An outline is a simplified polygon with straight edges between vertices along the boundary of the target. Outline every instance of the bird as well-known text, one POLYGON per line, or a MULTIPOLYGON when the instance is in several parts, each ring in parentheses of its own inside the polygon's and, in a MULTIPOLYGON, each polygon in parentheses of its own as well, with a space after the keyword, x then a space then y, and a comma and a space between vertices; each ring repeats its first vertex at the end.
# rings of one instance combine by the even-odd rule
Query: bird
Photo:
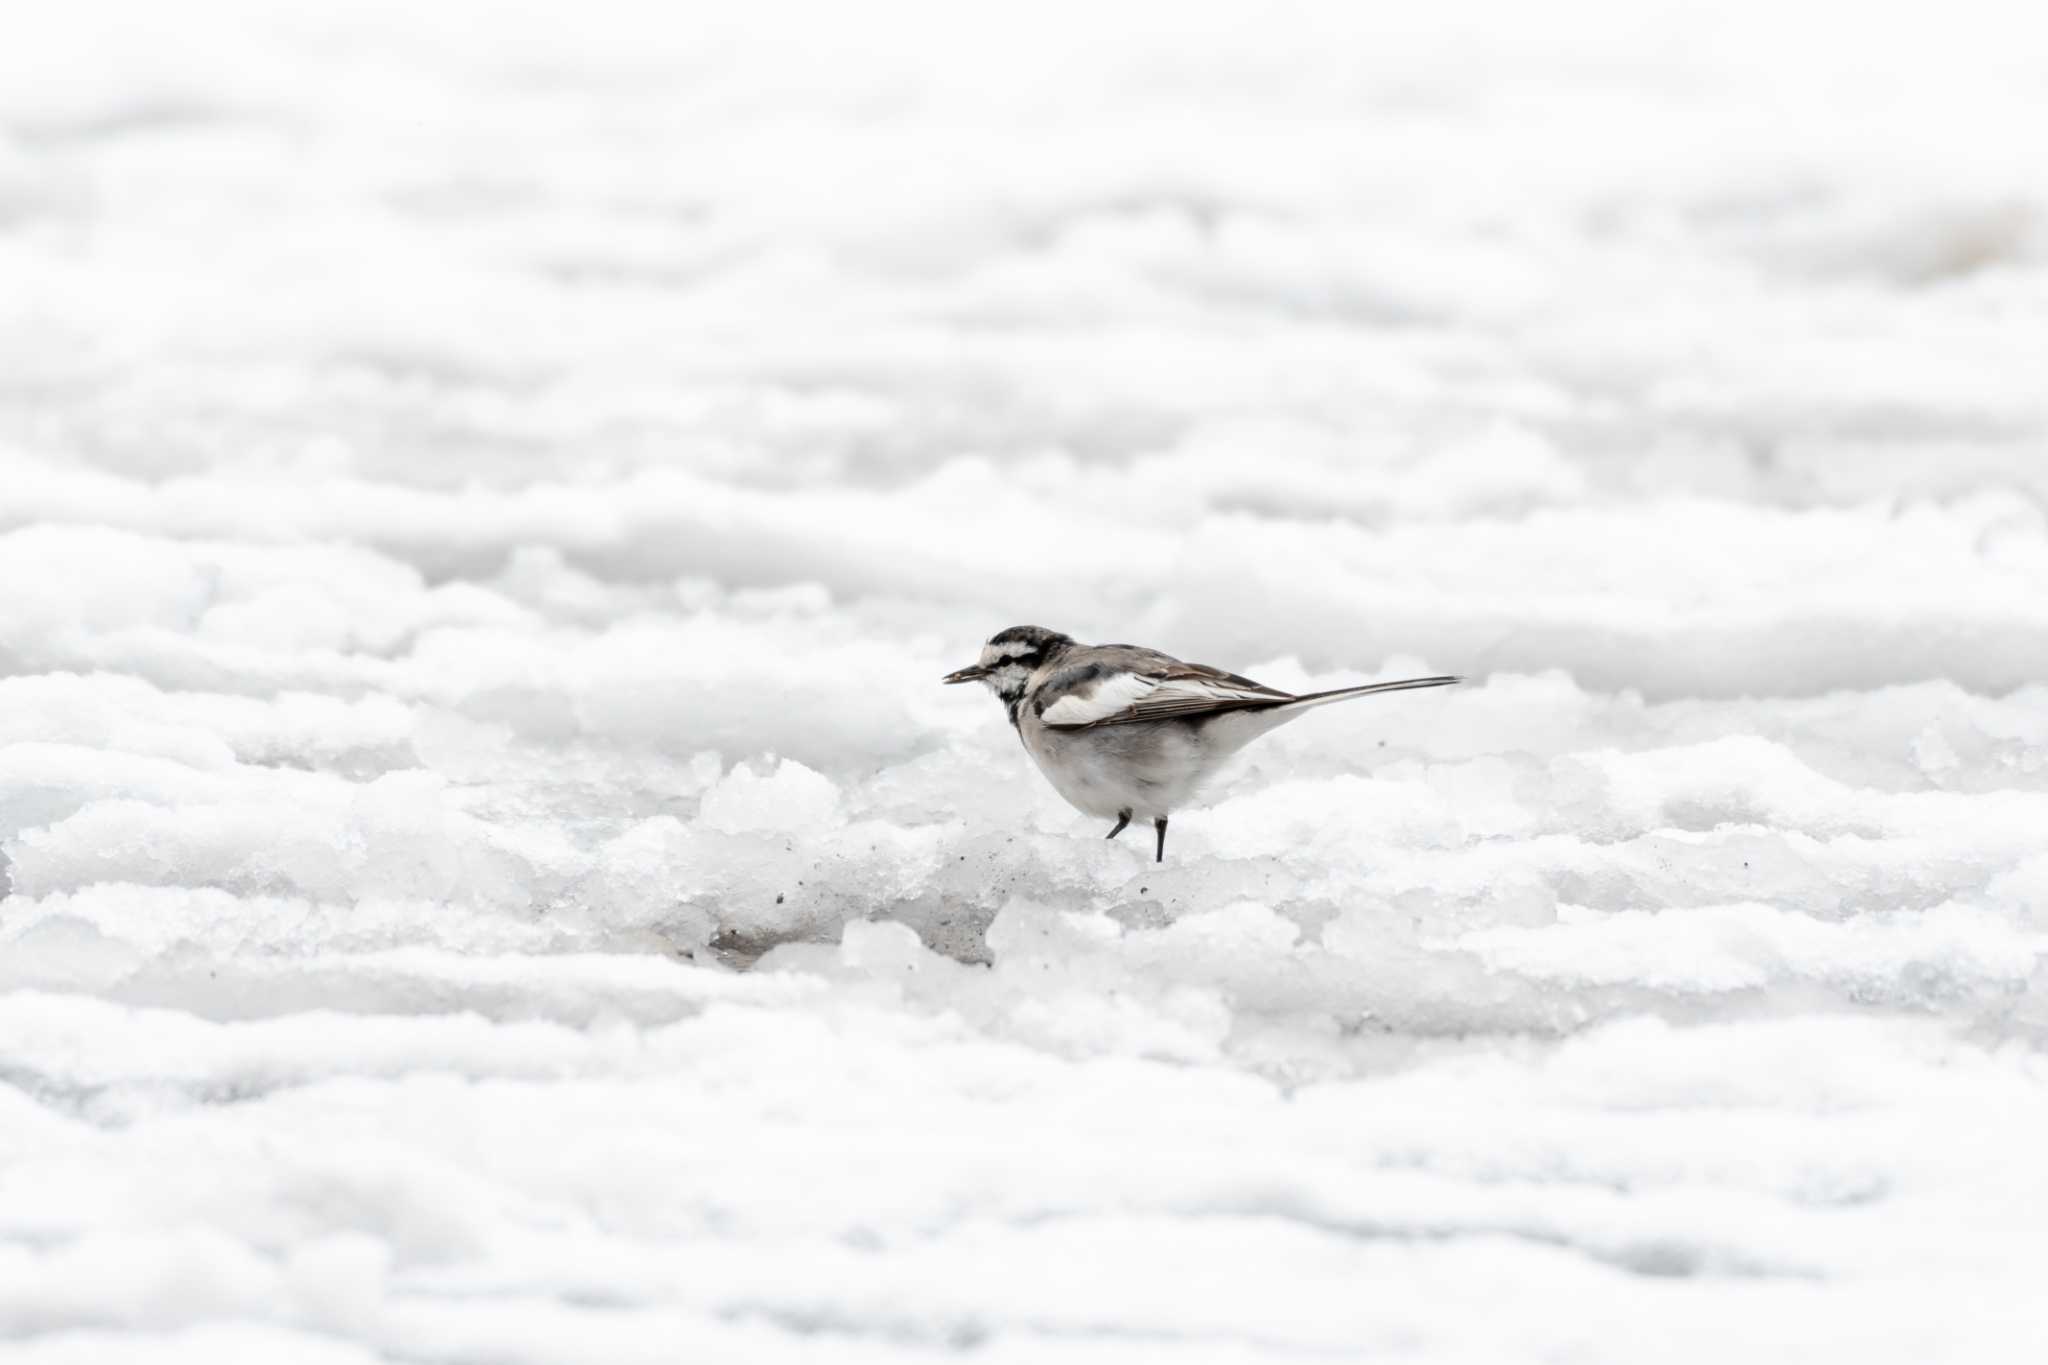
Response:
POLYGON ((1005 628, 989 638, 976 663, 945 675, 943 684, 982 682, 1001 700, 1024 748, 1056 791, 1079 811, 1115 821, 1106 838, 1115 839, 1134 819, 1151 821, 1156 835, 1155 862, 1162 862, 1170 815, 1187 804, 1224 762, 1253 739, 1319 706, 1350 698, 1455 684, 1462 679, 1444 674, 1295 695, 1213 667, 1189 663, 1154 649, 1126 644, 1083 644, 1058 631, 1029 625, 1005 628))

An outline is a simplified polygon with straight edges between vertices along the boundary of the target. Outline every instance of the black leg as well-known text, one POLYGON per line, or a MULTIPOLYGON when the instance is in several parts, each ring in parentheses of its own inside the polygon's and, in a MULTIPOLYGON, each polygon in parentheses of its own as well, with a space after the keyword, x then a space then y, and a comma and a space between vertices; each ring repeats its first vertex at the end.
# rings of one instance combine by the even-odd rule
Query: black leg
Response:
POLYGON ((1163 853, 1168 821, 1167 817, 1159 816, 1154 821, 1157 843, 1155 861, 1163 863, 1163 853))
POLYGON ((1132 812, 1128 809, 1121 810, 1115 825, 1106 837, 1109 839, 1113 839, 1124 830, 1130 821, 1132 812))

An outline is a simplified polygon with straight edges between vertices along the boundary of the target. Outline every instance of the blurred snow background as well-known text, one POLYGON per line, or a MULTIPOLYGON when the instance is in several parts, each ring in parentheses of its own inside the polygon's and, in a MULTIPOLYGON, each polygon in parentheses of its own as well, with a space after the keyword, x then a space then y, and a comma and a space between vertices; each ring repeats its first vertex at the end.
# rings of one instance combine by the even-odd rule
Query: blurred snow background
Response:
POLYGON ((566 7, 208 4, 24 10, 0 50, 0 1353, 21 1361, 1238 1360, 2039 1360, 2048 1060, 2048 44, 2023 6, 1945 5, 1909 24, 1862 7, 1440 4, 1393 7, 566 7), (1053 797, 986 696, 935 685, 994 629, 1024 621, 1159 646, 1289 686, 1454 669, 1470 686, 1323 712, 1262 742, 1155 866, 1053 797))

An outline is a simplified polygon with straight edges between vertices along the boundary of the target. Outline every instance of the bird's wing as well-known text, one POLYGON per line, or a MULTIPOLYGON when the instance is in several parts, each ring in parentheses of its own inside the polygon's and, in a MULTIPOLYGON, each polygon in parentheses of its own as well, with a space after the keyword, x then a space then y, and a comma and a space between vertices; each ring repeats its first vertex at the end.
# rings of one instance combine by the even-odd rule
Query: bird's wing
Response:
POLYGON ((1061 667, 1037 689, 1034 704, 1044 725, 1054 729, 1073 729, 1202 716, 1227 711, 1268 706, 1293 700, 1292 696, 1241 677, 1199 665, 1186 664, 1149 651, 1130 650, 1131 658, 1078 659, 1061 667))

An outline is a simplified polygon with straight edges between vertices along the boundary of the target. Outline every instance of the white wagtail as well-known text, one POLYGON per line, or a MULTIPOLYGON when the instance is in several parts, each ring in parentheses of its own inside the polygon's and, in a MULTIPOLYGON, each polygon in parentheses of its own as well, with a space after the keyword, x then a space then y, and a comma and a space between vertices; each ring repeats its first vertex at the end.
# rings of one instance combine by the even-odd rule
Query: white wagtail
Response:
POLYGON ((1214 668, 1184 662, 1155 650, 1123 644, 1081 645, 1064 634, 1037 626, 1016 626, 991 636, 977 663, 945 676, 945 684, 982 681, 1002 700, 1025 748, 1059 794, 1081 812, 1116 820, 1107 837, 1114 839, 1134 818, 1151 820, 1157 836, 1156 861, 1162 861, 1169 814, 1186 803, 1222 763, 1251 740, 1317 706, 1354 697, 1457 683, 1456 676, 1424 677, 1293 695, 1214 668))

